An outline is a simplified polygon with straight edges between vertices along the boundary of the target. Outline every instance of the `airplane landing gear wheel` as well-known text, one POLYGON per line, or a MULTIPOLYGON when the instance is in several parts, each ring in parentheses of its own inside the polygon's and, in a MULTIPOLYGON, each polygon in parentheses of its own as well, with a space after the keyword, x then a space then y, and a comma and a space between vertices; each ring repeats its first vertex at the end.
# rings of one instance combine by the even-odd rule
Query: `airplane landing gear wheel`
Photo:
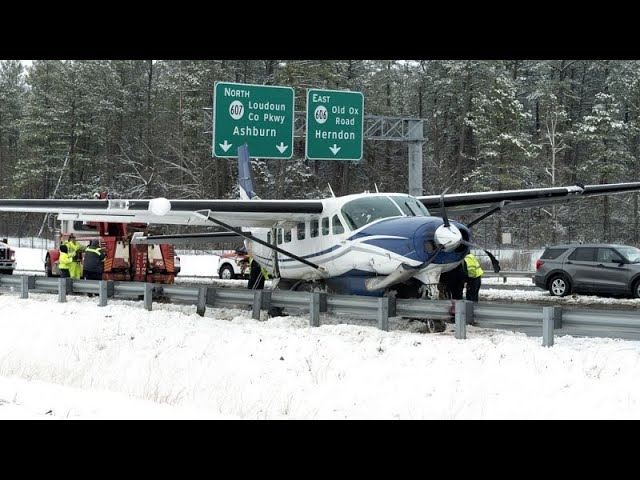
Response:
POLYGON ((446 329, 446 324, 444 321, 440 320, 436 320, 428 319, 426 323, 429 333, 440 333, 445 331, 446 329))

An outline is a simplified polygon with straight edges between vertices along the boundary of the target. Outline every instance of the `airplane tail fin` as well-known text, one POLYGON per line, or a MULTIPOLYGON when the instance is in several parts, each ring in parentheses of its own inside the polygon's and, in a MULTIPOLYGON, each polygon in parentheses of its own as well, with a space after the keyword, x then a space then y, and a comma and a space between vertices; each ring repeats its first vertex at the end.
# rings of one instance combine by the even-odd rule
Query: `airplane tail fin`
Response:
POLYGON ((242 200, 254 199, 259 199, 254 190, 248 145, 246 143, 238 147, 238 176, 240 196, 242 200))

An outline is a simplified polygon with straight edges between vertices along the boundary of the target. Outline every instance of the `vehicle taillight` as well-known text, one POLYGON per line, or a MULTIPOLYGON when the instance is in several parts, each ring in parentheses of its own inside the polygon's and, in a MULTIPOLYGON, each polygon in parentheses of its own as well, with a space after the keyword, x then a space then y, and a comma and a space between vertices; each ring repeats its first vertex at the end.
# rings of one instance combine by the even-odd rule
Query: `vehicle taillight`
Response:
POLYGON ((537 260, 535 265, 536 269, 536 272, 539 268, 539 267, 543 265, 544 263, 545 262, 541 260, 537 260))

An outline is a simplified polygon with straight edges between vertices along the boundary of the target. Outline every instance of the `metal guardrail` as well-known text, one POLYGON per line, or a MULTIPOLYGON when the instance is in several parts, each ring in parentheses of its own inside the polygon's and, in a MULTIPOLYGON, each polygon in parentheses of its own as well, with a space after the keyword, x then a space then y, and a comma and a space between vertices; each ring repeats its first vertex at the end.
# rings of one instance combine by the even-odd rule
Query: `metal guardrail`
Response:
POLYGON ((506 282, 508 278, 532 278, 532 282, 535 275, 535 271, 501 271, 497 273, 490 271, 485 271, 482 277, 489 277, 493 278, 497 277, 499 278, 503 278, 504 282, 506 282))
MULTIPOLYGON (((381 330, 389 330, 389 317, 405 317, 423 320, 452 320, 451 301, 442 300, 397 299, 392 297, 373 297, 278 290, 258 290, 153 284, 140 282, 125 282, 82 280, 12 275, 0 275, 0 287, 20 292, 20 298, 27 298, 30 291, 39 292, 58 293, 58 301, 65 302, 68 293, 97 294, 100 306, 106 306, 109 298, 116 297, 143 299, 146 310, 152 310, 153 301, 162 298, 171 301, 187 302, 196 305, 198 314, 204 315, 206 307, 252 307, 252 317, 260 320, 260 312, 274 307, 298 310, 309 313, 311 326, 320 326, 320 312, 338 316, 348 316, 375 321, 381 330)), ((543 345, 552 346, 554 335, 566 335, 619 338, 640 341, 640 313, 615 310, 592 310, 555 306, 549 307, 532 305, 475 303, 457 299, 455 303, 455 338, 466 338, 466 325, 471 324, 479 327, 512 330, 543 337, 543 345)))

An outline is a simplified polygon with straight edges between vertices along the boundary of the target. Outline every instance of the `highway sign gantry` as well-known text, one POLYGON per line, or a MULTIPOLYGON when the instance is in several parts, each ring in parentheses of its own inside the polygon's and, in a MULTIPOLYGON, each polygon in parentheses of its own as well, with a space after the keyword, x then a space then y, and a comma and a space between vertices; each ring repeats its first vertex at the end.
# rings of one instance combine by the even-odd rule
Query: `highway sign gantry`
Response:
POLYGON ((294 90, 290 87, 245 84, 224 82, 216 82, 214 89, 213 126, 213 157, 237 157, 237 148, 246 142, 251 156, 257 158, 290 159, 293 155, 294 119, 294 90))

